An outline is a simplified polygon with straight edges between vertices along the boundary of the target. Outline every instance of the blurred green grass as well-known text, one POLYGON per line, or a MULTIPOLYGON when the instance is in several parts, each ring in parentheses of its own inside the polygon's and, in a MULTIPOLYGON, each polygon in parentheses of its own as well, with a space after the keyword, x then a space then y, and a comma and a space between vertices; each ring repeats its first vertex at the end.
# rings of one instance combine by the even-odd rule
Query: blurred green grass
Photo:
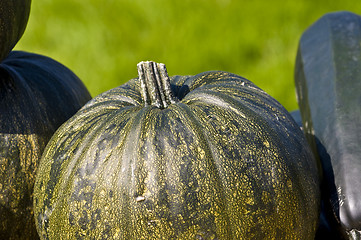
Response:
POLYGON ((297 108, 293 74, 298 41, 304 30, 324 14, 332 11, 348 10, 361 15, 361 1, 345 0, 341 1, 319 0, 292 1, 276 0, 270 1, 214 0, 132 0, 33 0, 28 26, 22 38, 14 49, 38 53, 54 58, 73 70, 83 81, 93 96, 112 88, 116 87, 137 76, 136 64, 146 59, 166 63, 170 75, 188 75, 210 70, 223 70, 238 74, 252 81, 271 95, 290 111, 297 108))

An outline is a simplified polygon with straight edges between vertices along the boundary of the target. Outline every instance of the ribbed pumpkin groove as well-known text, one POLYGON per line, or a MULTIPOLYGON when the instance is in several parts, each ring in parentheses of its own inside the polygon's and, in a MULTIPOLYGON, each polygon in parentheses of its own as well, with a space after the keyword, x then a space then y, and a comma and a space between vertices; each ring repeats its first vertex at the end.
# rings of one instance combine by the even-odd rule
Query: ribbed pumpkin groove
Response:
POLYGON ((138 65, 139 79, 132 79, 128 83, 99 95, 89 102, 57 131, 48 145, 42 158, 35 186, 34 208, 38 231, 42 239, 93 239, 272 239, 313 239, 318 221, 319 197, 317 166, 302 133, 288 113, 279 103, 249 81, 231 73, 217 71, 201 73, 195 76, 180 76, 168 77, 165 66, 151 62, 144 62, 138 65))

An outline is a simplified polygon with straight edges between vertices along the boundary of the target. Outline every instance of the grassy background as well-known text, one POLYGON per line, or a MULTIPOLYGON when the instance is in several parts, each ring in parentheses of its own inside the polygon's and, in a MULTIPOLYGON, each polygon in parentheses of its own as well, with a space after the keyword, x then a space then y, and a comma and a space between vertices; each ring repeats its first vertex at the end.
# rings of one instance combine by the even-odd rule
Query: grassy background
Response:
POLYGON ((264 1, 226 0, 74 0, 33 0, 29 22, 23 37, 14 49, 38 53, 54 58, 73 70, 83 81, 93 96, 122 84, 137 75, 136 64, 143 60, 155 60, 166 64, 170 75, 184 75, 195 74, 209 70, 223 70, 235 73, 247 78, 263 89, 280 102, 290 111, 297 108, 293 76, 298 41, 304 30, 325 13, 341 10, 347 10, 361 14, 361 1, 349 0, 338 1, 326 0, 287 1, 283 0, 264 1))

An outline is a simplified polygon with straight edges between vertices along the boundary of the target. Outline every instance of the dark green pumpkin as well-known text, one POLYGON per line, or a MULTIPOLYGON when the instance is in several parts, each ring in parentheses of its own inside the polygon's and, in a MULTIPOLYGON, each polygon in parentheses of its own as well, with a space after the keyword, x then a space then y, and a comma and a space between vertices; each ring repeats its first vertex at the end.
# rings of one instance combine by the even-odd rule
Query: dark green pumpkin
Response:
POLYGON ((319 211, 319 178, 314 158, 301 131, 286 110, 274 99, 246 79, 230 73, 218 71, 206 72, 193 76, 176 76, 169 79, 164 65, 151 62, 144 62, 138 65, 140 77, 96 97, 85 105, 80 111, 59 128, 50 141, 41 160, 34 190, 34 212, 38 231, 42 239, 265 239, 313 239, 317 227, 319 211))
POLYGON ((24 52, 12 51, 5 60, 0 63, 0 239, 38 239, 33 214, 33 187, 40 157, 48 141, 57 128, 72 115, 91 98, 86 88, 74 73, 59 63, 47 57, 24 52))
POLYGON ((324 212, 330 226, 331 234, 338 239, 361 239, 361 138, 361 17, 351 12, 342 11, 326 14, 318 20, 304 32, 300 40, 295 71, 295 77, 298 100, 302 117, 304 130, 308 140, 322 168, 323 174, 322 196, 325 208, 324 212))
POLYGON ((31 4, 31 0, 1 0, 0 3, 0 62, 6 57, 16 44, 22 36, 25 30, 27 24, 30 11, 31 4))

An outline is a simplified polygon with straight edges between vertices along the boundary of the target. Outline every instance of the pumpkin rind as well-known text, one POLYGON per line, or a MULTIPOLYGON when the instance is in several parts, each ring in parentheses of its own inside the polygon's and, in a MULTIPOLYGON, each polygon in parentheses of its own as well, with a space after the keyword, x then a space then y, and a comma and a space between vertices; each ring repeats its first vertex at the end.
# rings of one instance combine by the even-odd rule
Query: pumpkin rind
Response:
POLYGON ((288 239, 313 239, 317 224, 319 205, 318 175, 314 159, 300 130, 287 112, 279 103, 249 81, 231 73, 215 71, 202 73, 195 76, 176 76, 171 78, 172 91, 178 100, 165 108, 145 104, 142 97, 142 88, 138 79, 132 79, 128 83, 99 95, 86 104, 81 110, 58 129, 47 146, 41 161, 34 191, 34 212, 37 226, 41 239, 214 239, 259 239, 263 238, 288 239))
POLYGON ((40 157, 48 141, 57 128, 72 115, 91 98, 87 90, 77 76, 64 66, 48 57, 24 52, 13 51, 0 65, 0 187, 0 239, 38 239, 33 213, 33 187, 40 157))
POLYGON ((0 62, 6 57, 20 39, 24 32, 27 24, 31 6, 31 0, 4 0, 0 2, 0 62))
POLYGON ((361 96, 360 92, 361 86, 361 17, 351 12, 342 11, 324 15, 305 31, 300 40, 296 63, 295 76, 297 94, 305 132, 309 142, 323 167, 323 179, 324 185, 322 193, 326 213, 334 235, 339 239, 360 239, 361 229, 361 177, 360 173, 361 169, 360 160, 361 151, 359 146, 361 142, 361 96))

